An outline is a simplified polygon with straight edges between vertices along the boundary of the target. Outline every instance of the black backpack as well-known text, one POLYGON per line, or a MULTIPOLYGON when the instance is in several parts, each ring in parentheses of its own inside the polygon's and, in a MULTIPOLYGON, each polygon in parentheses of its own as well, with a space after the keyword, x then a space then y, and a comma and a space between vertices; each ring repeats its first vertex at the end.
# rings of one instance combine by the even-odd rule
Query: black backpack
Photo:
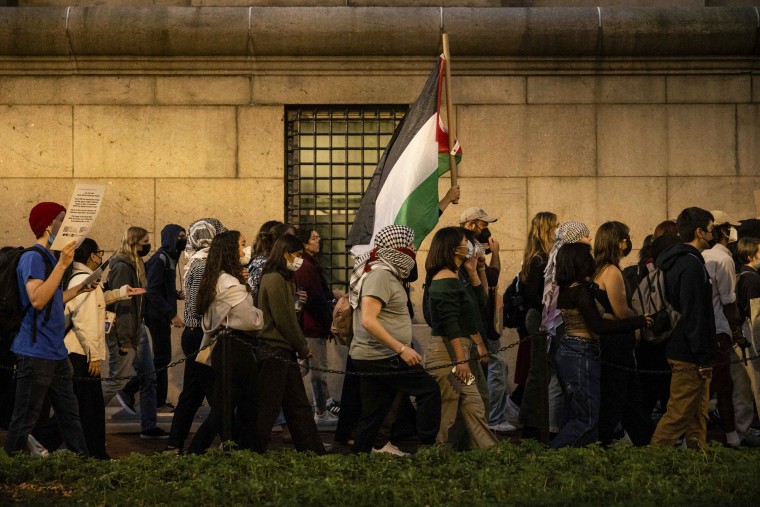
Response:
MULTIPOLYGON (((25 249, 21 247, 8 249, 0 255, 0 339, 4 342, 10 343, 19 331, 23 320, 27 312, 31 309, 36 313, 30 302, 25 308, 21 307, 16 268, 20 259, 23 254, 31 251, 36 252, 42 257, 45 264, 45 278, 49 277, 53 270, 53 265, 48 256, 40 247, 35 246, 25 249)), ((48 303, 45 312, 45 319, 49 321, 52 304, 48 303)), ((32 341, 36 343, 36 318, 33 327, 32 341)))
POLYGON ((524 325, 524 318, 527 310, 523 285, 520 281, 519 272, 515 277, 512 282, 507 288, 503 296, 503 325, 507 328, 518 328, 524 325))

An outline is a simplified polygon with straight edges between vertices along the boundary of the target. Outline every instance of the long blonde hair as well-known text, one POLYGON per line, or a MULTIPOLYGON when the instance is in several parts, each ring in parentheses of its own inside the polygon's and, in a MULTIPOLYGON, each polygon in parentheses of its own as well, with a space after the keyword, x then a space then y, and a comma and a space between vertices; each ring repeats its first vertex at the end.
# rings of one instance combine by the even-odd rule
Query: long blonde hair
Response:
POLYGON ((547 256, 553 246, 555 233, 558 223, 556 214, 549 212, 539 212, 533 218, 531 224, 523 257, 522 267, 520 273, 520 278, 522 282, 526 282, 532 260, 539 255, 547 256))
POLYGON ((131 260, 134 263, 140 285, 140 287, 147 287, 147 283, 144 262, 138 252, 138 242, 148 235, 148 231, 140 227, 132 226, 127 229, 122 238, 121 244, 116 254, 124 256, 131 260))

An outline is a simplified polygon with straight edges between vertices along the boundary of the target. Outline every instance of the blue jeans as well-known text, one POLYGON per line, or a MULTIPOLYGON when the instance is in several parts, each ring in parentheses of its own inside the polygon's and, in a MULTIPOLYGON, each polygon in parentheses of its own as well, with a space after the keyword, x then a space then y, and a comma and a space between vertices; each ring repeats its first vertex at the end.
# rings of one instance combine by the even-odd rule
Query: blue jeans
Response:
MULTIPOLYGON (((320 413, 324 412, 326 408, 326 400, 330 397, 326 378, 327 374, 316 370, 310 370, 313 399, 316 411, 320 413)), ((306 340, 310 351, 312 352, 313 356, 310 360, 310 365, 318 368, 327 369, 328 364, 327 351, 327 340, 323 338, 315 338, 307 337, 306 340)))
POLYGON ((486 339, 485 341, 489 353, 494 354, 490 356, 488 364, 488 386, 490 405, 490 410, 488 416, 489 425, 496 425, 505 421, 506 419, 507 400, 510 393, 508 383, 508 365, 501 355, 497 352, 500 347, 500 341, 486 339))
POLYGON ((565 336, 560 338, 556 358, 557 377, 565 394, 565 421, 558 434, 551 442, 551 448, 559 448, 568 446, 583 447, 596 441, 600 402, 600 350, 598 341, 565 336))
POLYGON ((46 397, 50 398, 62 438, 70 450, 84 456, 89 456, 88 450, 80 420, 77 398, 74 393, 72 379, 73 369, 68 357, 55 361, 17 354, 17 383, 15 404, 5 444, 5 450, 9 454, 26 449, 28 437, 38 420, 46 397))
MULTIPOLYGON (((107 335, 107 342, 109 350, 109 377, 121 377, 129 375, 129 357, 134 353, 132 365, 136 374, 140 375, 140 405, 141 427, 142 431, 147 431, 156 427, 157 415, 156 376, 150 344, 150 337, 146 327, 141 324, 141 336, 136 351, 131 351, 126 356, 119 355, 119 346, 116 339, 107 335)), ((103 397, 106 406, 114 396, 127 385, 128 380, 120 380, 116 381, 103 381, 103 397)))

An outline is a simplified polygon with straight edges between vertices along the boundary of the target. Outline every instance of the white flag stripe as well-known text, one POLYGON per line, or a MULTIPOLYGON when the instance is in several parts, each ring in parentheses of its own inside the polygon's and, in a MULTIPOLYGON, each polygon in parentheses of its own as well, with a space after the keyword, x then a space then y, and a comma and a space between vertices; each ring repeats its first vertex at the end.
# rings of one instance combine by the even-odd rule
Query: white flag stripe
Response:
POLYGON ((388 225, 394 224, 397 214, 408 197, 418 187, 432 174, 438 170, 438 144, 436 138, 436 115, 434 114, 420 129, 408 145, 393 167, 376 199, 373 236, 368 245, 355 245, 350 251, 355 257, 371 250, 375 233, 388 225))

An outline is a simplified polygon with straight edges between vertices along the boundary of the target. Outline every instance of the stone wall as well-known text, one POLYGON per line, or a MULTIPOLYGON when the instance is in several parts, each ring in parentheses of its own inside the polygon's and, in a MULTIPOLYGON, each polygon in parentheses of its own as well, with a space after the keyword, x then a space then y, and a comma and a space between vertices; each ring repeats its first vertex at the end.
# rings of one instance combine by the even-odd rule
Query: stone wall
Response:
MULTIPOLYGON (((4 244, 28 244, 33 240, 26 221, 29 209, 41 199, 67 203, 76 181, 100 181, 108 184, 105 206, 92 234, 105 249, 113 250, 128 225, 144 226, 156 237, 165 223, 189 224, 195 217, 214 216, 252 238, 263 220, 285 217, 284 108, 296 104, 411 104, 435 62, 437 51, 433 46, 427 54, 343 57, 284 55, 253 59, 242 56, 72 56, 3 56, 0 60, 0 205, 4 244)), ((675 217, 686 205, 723 210, 741 219, 757 215, 752 192, 760 187, 760 80, 754 55, 704 56, 548 57, 497 55, 477 56, 474 44, 457 60, 457 49, 469 41, 452 37, 454 114, 464 156, 460 169, 462 199, 444 213, 440 225, 456 225, 461 210, 475 204, 500 217, 491 229, 503 248, 501 291, 518 269, 529 220, 537 211, 552 210, 563 220, 583 220, 593 230, 606 220, 620 220, 631 226, 634 247, 662 220, 675 217)), ((38 42, 58 48, 66 38, 38 42)), ((422 295, 417 285, 411 296, 418 306, 422 295)), ((79 31, 75 40, 87 41, 87 31, 79 31)), ((428 242, 424 243, 419 260, 423 265, 428 242)), ((441 179, 441 191, 448 189, 448 180, 441 179)), ((102 41, 113 49, 119 41, 102 41)), ((515 339, 507 332, 504 344, 515 339)))

